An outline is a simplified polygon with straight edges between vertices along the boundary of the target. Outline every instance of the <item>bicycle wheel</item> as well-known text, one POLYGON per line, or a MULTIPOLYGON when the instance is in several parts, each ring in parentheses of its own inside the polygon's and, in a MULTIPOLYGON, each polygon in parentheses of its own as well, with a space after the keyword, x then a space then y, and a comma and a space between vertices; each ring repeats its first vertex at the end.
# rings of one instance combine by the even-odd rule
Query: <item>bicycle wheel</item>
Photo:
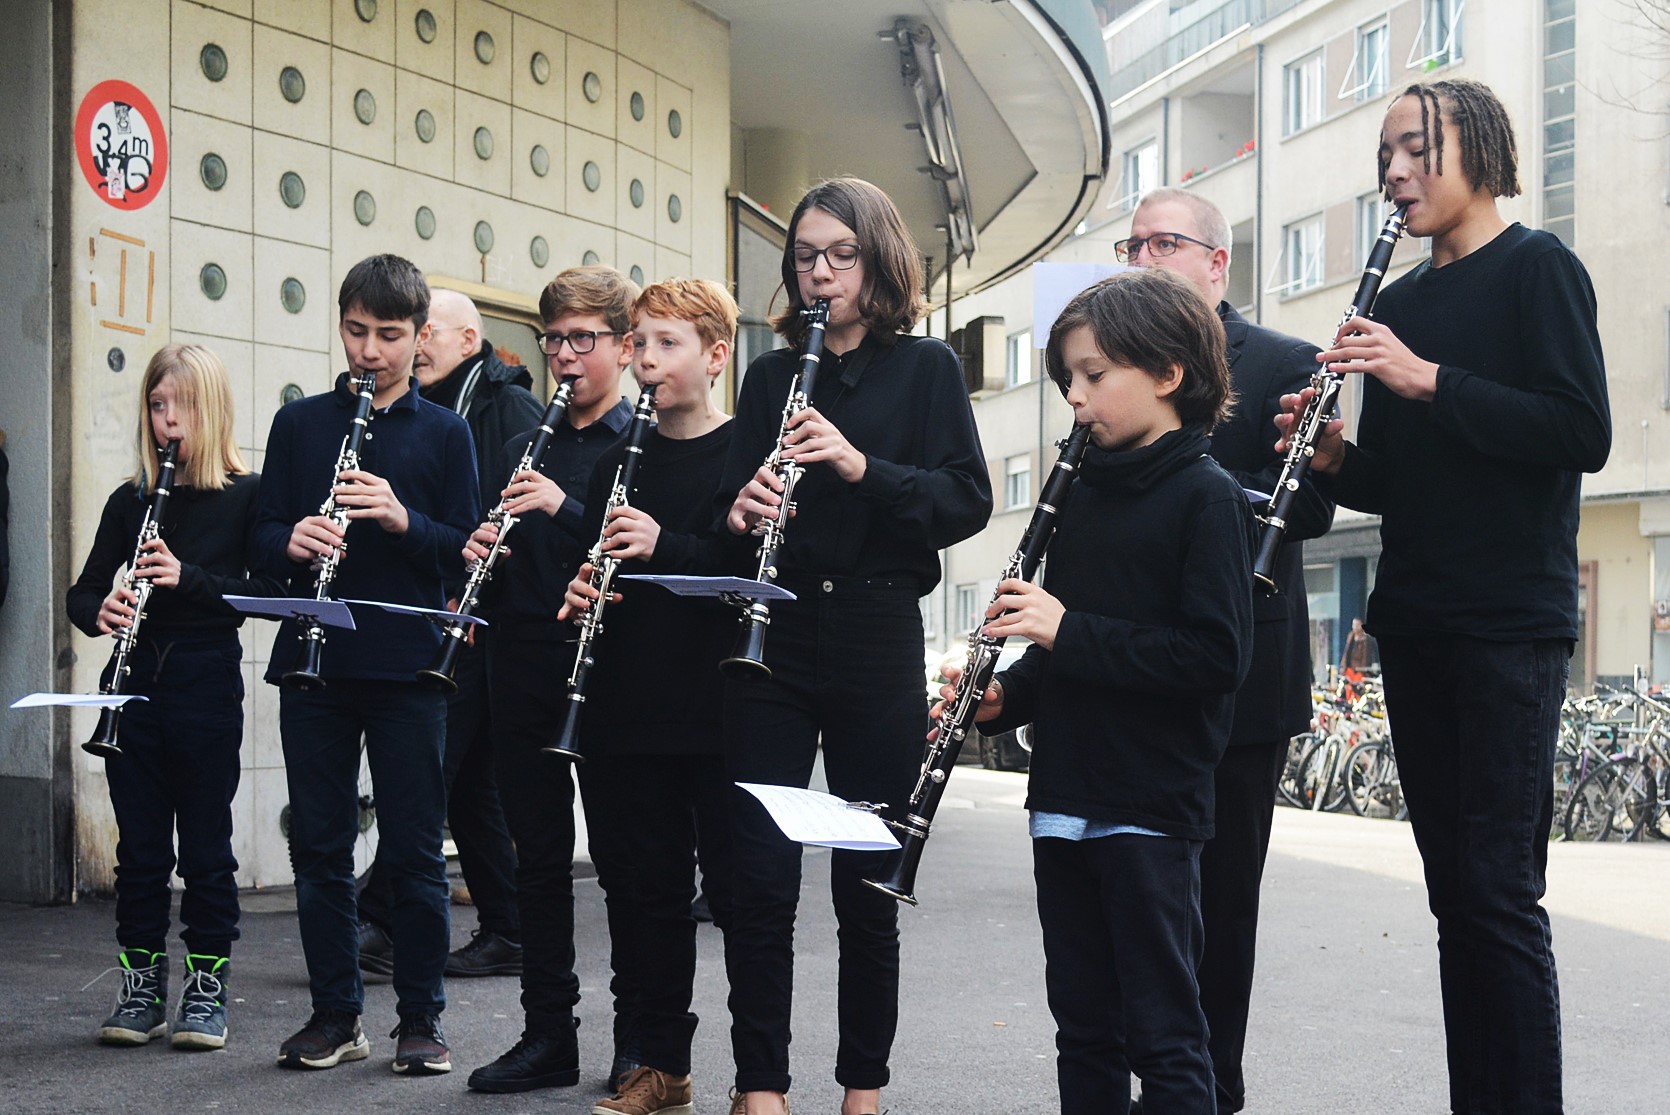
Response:
POLYGON ((1406 811, 1392 750, 1386 742, 1376 740, 1360 744, 1347 754, 1344 764, 1344 779, 1349 807, 1359 816, 1380 819, 1402 819, 1406 811))
POLYGON ((1346 807, 1347 793, 1343 778, 1344 766, 1343 759, 1347 749, 1345 741, 1337 735, 1330 735, 1313 746, 1303 760, 1300 781, 1302 808, 1317 809, 1319 796, 1321 809, 1335 813, 1346 807))
POLYGON ((1640 837, 1644 826, 1654 815, 1657 805, 1656 785, 1651 771, 1637 757, 1619 756, 1592 770, 1575 788, 1567 812, 1565 830, 1567 840, 1603 841, 1615 838, 1628 841, 1640 837))
POLYGON ((1562 754, 1553 763, 1553 819, 1548 837, 1551 841, 1565 838, 1564 824, 1577 783, 1581 778, 1584 767, 1579 757, 1562 754))
POLYGON ((1308 753, 1315 745, 1314 734, 1306 732, 1291 739, 1283 771, 1278 782, 1279 800, 1290 807, 1305 808, 1307 804, 1303 789, 1302 776, 1308 753))

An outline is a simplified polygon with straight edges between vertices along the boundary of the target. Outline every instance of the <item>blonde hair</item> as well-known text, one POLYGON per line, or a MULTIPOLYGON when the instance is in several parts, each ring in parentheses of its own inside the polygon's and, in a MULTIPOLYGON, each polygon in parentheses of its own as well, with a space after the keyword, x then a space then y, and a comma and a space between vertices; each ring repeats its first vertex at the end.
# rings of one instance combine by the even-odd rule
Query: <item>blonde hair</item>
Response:
POLYGON ((719 342, 734 344, 739 310, 733 297, 723 286, 706 279, 670 279, 654 283, 645 288, 632 305, 632 321, 634 328, 642 317, 687 321, 693 325, 702 344, 709 347, 719 342))
POLYGON ((228 373, 220 357, 207 347, 191 344, 167 344, 150 359, 142 379, 138 437, 139 467, 131 479, 147 493, 157 484, 162 446, 158 446, 149 412, 149 395, 166 376, 174 380, 177 406, 181 409, 192 444, 191 455, 176 474, 179 484, 200 489, 221 489, 229 485, 231 475, 247 474, 250 470, 235 442, 232 427, 234 405, 228 373))

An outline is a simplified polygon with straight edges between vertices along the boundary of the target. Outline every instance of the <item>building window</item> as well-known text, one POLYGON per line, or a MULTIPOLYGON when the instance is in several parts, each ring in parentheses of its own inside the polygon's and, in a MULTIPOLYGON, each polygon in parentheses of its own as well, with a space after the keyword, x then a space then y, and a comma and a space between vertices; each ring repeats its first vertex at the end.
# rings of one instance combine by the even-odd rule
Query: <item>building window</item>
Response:
POLYGON ((1032 498, 1031 471, 1031 457, 1029 453, 1005 458, 1004 510, 1009 510, 1029 506, 1032 498))
POLYGON ((1270 292, 1286 296, 1319 286, 1323 281, 1324 220, 1321 214, 1285 226, 1283 234, 1283 250, 1278 266, 1282 281, 1270 292))
POLYGON ((1283 135, 1292 135, 1321 121, 1324 80, 1324 53, 1320 50, 1284 67, 1284 100, 1283 135))
POLYGON ((1389 66, 1388 49, 1389 36, 1387 20, 1382 20, 1357 29, 1352 61, 1338 94, 1340 100, 1351 99, 1358 103, 1381 97, 1387 91, 1389 66))
POLYGON ((1361 195, 1356 199, 1355 212, 1355 260, 1365 265, 1389 213, 1388 204, 1379 192, 1361 195))
POLYGON ((1122 164, 1123 170, 1119 194, 1112 207, 1127 211, 1134 209, 1144 194, 1159 185, 1159 152, 1157 140, 1152 139, 1124 153, 1122 164))
POLYGON ((1462 60, 1462 19, 1466 0, 1422 0, 1422 22, 1417 32, 1407 63, 1409 69, 1433 70, 1462 60))
POLYGON ((1575 247, 1574 182, 1575 172, 1575 0, 1544 0, 1543 131, 1543 228, 1559 237, 1569 247, 1575 247))
POLYGON ((1034 350, 1031 331, 1028 329, 1009 335, 1007 339, 1006 354, 1006 387, 1013 387, 1030 382, 1033 377, 1033 366, 1034 350))
POLYGON ((982 607, 981 595, 977 584, 963 584, 956 587, 954 618, 959 632, 971 631, 979 620, 982 607))

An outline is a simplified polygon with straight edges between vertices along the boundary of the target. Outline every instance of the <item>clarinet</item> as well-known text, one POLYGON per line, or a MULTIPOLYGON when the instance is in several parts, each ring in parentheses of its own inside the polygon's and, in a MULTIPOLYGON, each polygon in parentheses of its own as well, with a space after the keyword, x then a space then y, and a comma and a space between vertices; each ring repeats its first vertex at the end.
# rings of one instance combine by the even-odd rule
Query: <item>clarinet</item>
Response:
MULTIPOLYGON (((374 373, 369 372, 355 378, 356 407, 349 431, 345 436, 332 473, 331 485, 334 490, 341 472, 359 469, 361 448, 371 417, 376 382, 374 373)), ((323 689, 326 684, 322 676, 322 649, 326 639, 322 625, 314 618, 305 616, 302 620, 300 663, 280 678, 285 688, 311 691, 323 689)), ((330 589, 346 552, 345 540, 320 559, 316 577, 314 599, 321 602, 330 599, 330 589)), ((333 490, 319 508, 318 514, 330 519, 345 532, 349 524, 348 509, 338 504, 333 490)))
MULTIPOLYGON (((107 679, 100 687, 101 695, 119 695, 124 681, 131 671, 129 660, 154 587, 148 579, 136 577, 135 571, 148 543, 159 537, 161 521, 169 498, 177 463, 179 441, 171 439, 162 451, 155 490, 140 527, 133 556, 122 576, 121 586, 135 594, 134 614, 128 626, 114 632, 115 646, 105 672, 107 679)), ((117 741, 121 707, 102 708, 92 738, 82 744, 83 751, 106 758, 119 757, 122 753, 117 741)))
MULTIPOLYGON (((506 538, 520 517, 508 513, 506 498, 502 497, 486 520, 498 528, 498 535, 485 558, 472 562, 459 601, 458 616, 473 616, 480 605, 480 595, 504 551, 506 538)), ((563 376, 531 442, 511 474, 512 480, 518 473, 538 469, 555 430, 563 423, 578 375, 563 376)), ((451 694, 457 691, 454 675, 459 657, 468 639, 468 625, 455 621, 443 626, 443 643, 430 667, 416 673, 417 681, 430 690, 451 694)))
POLYGON ((602 529, 586 559, 593 569, 587 584, 599 594, 578 620, 579 636, 575 661, 567 684, 568 700, 558 741, 541 749, 544 753, 579 762, 585 761, 579 745, 578 732, 589 672, 595 663, 595 641, 603 629, 602 618, 621 560, 604 552, 605 533, 615 510, 629 505, 643 451, 641 447, 653 414, 656 383, 643 387, 636 404, 623 460, 617 470, 603 514, 602 529))
MULTIPOLYGON (((982 632, 987 621, 981 620, 969 635, 967 655, 952 698, 945 704, 937 734, 929 738, 919 776, 901 820, 886 821, 900 836, 900 848, 887 854, 878 877, 863 879, 864 884, 911 905, 916 905, 915 878, 937 808, 966 737, 973 728, 981 700, 992 679, 1006 637, 993 637, 982 632)), ((1002 571, 1000 579, 1033 579, 1053 536, 1058 510, 1073 484, 1089 441, 1090 427, 1076 424, 1068 438, 1057 444, 1062 450, 1042 489, 1033 514, 1017 548, 1002 571)))
MULTIPOLYGON (((1344 374, 1325 364, 1311 378, 1310 385, 1316 392, 1296 422, 1289 438, 1289 447, 1275 490, 1260 521, 1263 525, 1252 572, 1258 585, 1268 593, 1277 591, 1274 569, 1288 524, 1287 517, 1302 482, 1312 463, 1316 441, 1333 415, 1335 402, 1345 382, 1344 374)), ((1370 314, 1404 224, 1404 209, 1398 208, 1388 217, 1372 249, 1354 298, 1340 321, 1340 327, 1353 318, 1370 314)))
MULTIPOLYGON (((762 518, 759 529, 760 543, 757 581, 774 584, 778 574, 777 564, 787 522, 794 507, 793 494, 805 467, 783 457, 783 449, 793 416, 809 406, 822 353, 828 317, 828 300, 820 298, 801 314, 807 318, 808 329, 800 365, 788 392, 776 442, 763 465, 782 485, 781 500, 776 518, 762 518)), ((770 623, 770 608, 765 601, 743 596, 736 599, 743 609, 740 631, 732 655, 720 663, 721 670, 739 676, 756 670, 766 679, 772 675, 763 660, 765 627, 770 623)))

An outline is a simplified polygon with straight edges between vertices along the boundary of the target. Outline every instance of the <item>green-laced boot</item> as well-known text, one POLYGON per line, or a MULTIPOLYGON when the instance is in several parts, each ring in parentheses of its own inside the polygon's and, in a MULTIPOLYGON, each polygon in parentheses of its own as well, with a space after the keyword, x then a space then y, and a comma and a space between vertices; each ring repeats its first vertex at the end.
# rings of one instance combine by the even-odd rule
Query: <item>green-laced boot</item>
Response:
POLYGON ((165 998, 167 994, 168 962, 165 953, 141 949, 124 949, 118 955, 123 984, 114 1010, 97 1031, 97 1039, 104 1044, 128 1046, 143 1045, 153 1038, 162 1036, 167 1030, 165 998))
POLYGON ((227 1033, 226 988, 230 964, 229 958, 202 954, 188 954, 186 958, 184 984, 177 1018, 172 1027, 171 1045, 176 1049, 197 1050, 210 1050, 224 1047, 227 1033))

